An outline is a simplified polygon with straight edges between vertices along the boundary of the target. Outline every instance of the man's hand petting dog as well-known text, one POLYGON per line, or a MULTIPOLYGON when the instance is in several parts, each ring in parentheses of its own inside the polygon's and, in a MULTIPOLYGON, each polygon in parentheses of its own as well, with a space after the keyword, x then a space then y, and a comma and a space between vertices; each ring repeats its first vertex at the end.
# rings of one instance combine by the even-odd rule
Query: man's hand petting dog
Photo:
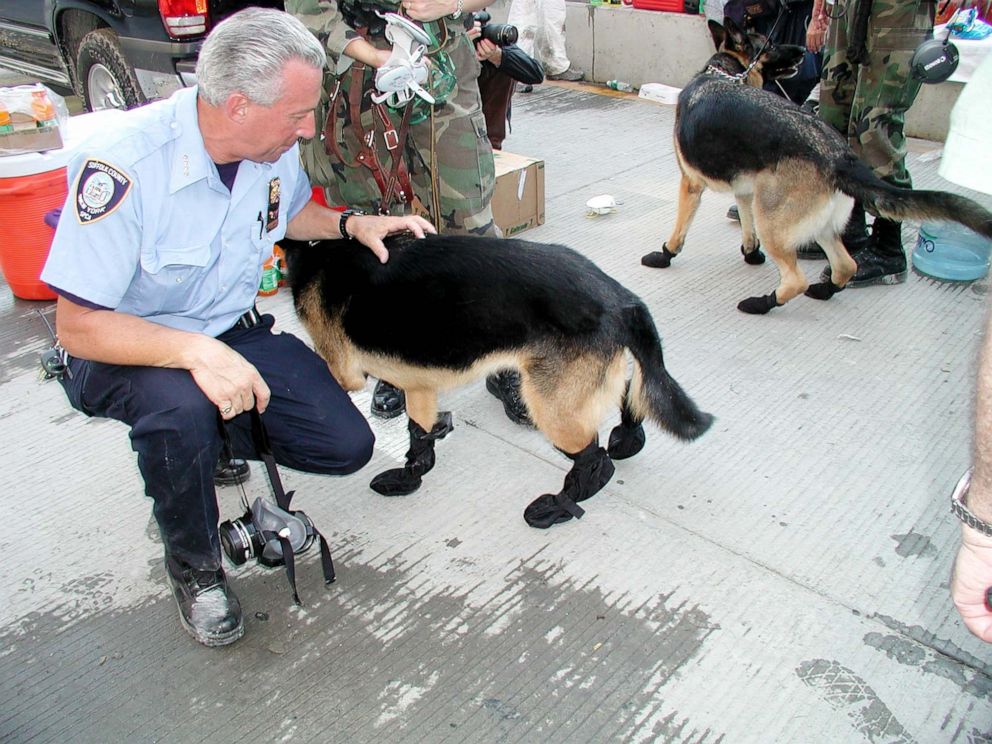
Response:
POLYGON ((347 230, 351 236, 373 251, 381 263, 386 263, 390 256, 382 240, 388 236, 408 232, 419 238, 424 238, 426 234, 436 234, 437 230, 430 222, 419 216, 414 215, 398 217, 371 215, 357 215, 348 221, 347 230))

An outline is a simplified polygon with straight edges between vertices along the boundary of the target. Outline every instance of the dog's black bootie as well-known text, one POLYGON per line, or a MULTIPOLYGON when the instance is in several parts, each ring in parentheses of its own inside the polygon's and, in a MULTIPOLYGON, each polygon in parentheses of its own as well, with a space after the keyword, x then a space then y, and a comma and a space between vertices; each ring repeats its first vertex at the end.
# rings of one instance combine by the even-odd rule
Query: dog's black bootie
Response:
POLYGON ((766 314, 772 309, 779 305, 774 291, 770 294, 762 297, 753 297, 745 299, 738 304, 738 309, 743 312, 749 314, 766 314))
POLYGON ((573 460, 573 466, 565 478, 562 491, 557 494, 545 494, 534 500, 524 511, 524 518, 529 526, 540 529, 545 529, 573 518, 580 519, 585 511, 576 503, 586 500, 603 488, 615 472, 615 466, 606 451, 600 446, 596 437, 588 446, 578 453, 566 456, 573 460))
POLYGON ((819 300, 829 300, 835 294, 843 290, 843 287, 838 287, 829 281, 812 284, 808 287, 804 294, 809 297, 819 300))
POLYGON ((649 253, 643 256, 641 260, 642 265, 653 268, 666 268, 670 266, 672 260, 677 254, 669 252, 667 248, 667 244, 664 244, 662 250, 649 253))
POLYGON ((422 476, 431 470, 435 463, 434 443, 448 434, 453 428, 451 412, 442 412, 431 431, 427 432, 412 420, 407 423, 410 434, 410 447, 406 455, 406 463, 404 467, 385 471, 377 475, 370 483, 371 489, 384 496, 398 496, 407 495, 419 489, 422 483, 422 476))
POLYGON ((765 263, 766 259, 765 255, 761 250, 759 246, 749 253, 745 251, 745 247, 741 245, 740 249, 746 263, 750 265, 760 265, 765 263))
POLYGON ((635 419, 624 405, 621 416, 621 423, 611 431, 607 449, 608 454, 611 460, 621 460, 629 458, 640 452, 646 441, 646 436, 641 421, 635 419))

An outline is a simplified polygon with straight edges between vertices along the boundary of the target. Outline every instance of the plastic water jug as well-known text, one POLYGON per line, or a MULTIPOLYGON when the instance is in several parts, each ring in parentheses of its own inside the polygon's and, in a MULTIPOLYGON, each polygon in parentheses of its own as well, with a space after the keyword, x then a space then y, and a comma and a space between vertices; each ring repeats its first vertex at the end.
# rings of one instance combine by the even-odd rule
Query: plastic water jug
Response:
POLYGON ((912 255, 912 265, 918 272, 937 279, 951 281, 970 281, 983 278, 988 273, 992 248, 992 241, 956 223, 942 222, 924 222, 920 227, 917 242, 912 255))

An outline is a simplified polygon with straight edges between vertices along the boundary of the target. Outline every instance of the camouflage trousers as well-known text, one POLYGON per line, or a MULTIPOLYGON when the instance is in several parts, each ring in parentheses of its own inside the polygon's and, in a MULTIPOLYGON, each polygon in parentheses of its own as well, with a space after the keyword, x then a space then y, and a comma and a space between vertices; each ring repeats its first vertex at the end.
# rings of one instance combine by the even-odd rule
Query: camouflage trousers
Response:
POLYGON ((838 0, 836 4, 827 6, 832 15, 844 14, 830 20, 825 50, 821 82, 819 116, 847 137, 856 154, 870 166, 879 177, 896 186, 911 188, 911 179, 905 164, 906 145, 904 132, 905 114, 916 98, 921 83, 911 76, 910 61, 917 46, 927 38, 933 27, 934 7, 932 0, 874 0, 868 22, 866 44, 869 61, 864 65, 848 58, 848 47, 855 12, 856 0, 838 0))
MULTIPOLYGON (((446 101, 420 122, 409 126, 405 144, 404 159, 414 194, 426 209, 426 215, 441 233, 498 236, 490 205, 495 183, 494 160, 486 129, 477 80, 480 69, 472 43, 461 29, 450 29, 448 39, 442 49, 449 54, 455 70, 456 84, 446 101)), ((374 91, 374 70, 367 69, 361 79, 362 91, 360 111, 352 111, 349 103, 351 86, 356 82, 349 69, 338 77, 325 72, 325 90, 317 111, 318 129, 328 117, 329 92, 340 83, 341 91, 335 107, 332 130, 345 163, 328 153, 319 137, 301 144, 302 162, 313 185, 325 187, 329 205, 344 205, 370 212, 379 212, 382 196, 371 170, 356 161, 359 149, 351 117, 360 117, 362 131, 375 133, 373 147, 388 179, 393 157, 383 137, 383 125, 374 118, 369 95, 374 91)), ((388 212, 394 215, 416 210, 395 199, 388 212)), ((403 112, 388 110, 392 126, 399 132, 403 112)), ((377 46, 384 46, 386 41, 370 40, 377 46)))

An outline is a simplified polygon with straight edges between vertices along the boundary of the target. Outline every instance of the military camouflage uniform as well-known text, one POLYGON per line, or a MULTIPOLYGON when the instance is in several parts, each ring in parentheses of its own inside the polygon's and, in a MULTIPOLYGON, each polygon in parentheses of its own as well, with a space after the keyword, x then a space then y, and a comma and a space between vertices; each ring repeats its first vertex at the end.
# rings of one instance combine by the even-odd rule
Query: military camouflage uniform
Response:
MULTIPOLYGON (((463 19, 444 18, 424 25, 443 41, 441 49, 450 56, 457 78, 456 86, 444 103, 435 109, 434 115, 408 128, 406 159, 413 191, 429 211, 428 216, 442 234, 467 233, 498 236, 490 207, 495 181, 493 154, 487 136, 477 81, 480 69, 473 44, 466 34, 463 19), (435 201, 431 175, 432 163, 436 163, 438 192, 435 201), (434 214, 434 202, 439 203, 440 215, 434 214)), ((342 163, 326 151, 319 136, 301 146, 302 159, 312 184, 326 187, 329 202, 375 212, 379 207, 382 195, 369 169, 355 162, 358 148, 350 123, 352 114, 348 102, 352 78, 350 69, 337 76, 334 69, 347 43, 360 35, 346 24, 335 0, 287 0, 284 6, 312 30, 325 45, 331 70, 325 71, 324 92, 316 114, 319 132, 327 115, 329 94, 340 81, 342 90, 336 107, 337 125, 334 129, 340 150, 350 164, 342 163)), ((361 114, 364 131, 374 129, 369 92, 374 90, 374 68, 364 71, 361 114)), ((376 126, 376 152, 388 178, 392 160, 381 136, 382 124, 376 126)), ((388 41, 381 34, 370 35, 367 40, 379 49, 389 49, 388 41)), ((402 113, 389 110, 390 117, 398 132, 402 113)), ((376 4, 386 9, 395 9, 399 3, 377 0, 376 4)), ((395 201, 389 211, 398 215, 407 205, 395 201)))
POLYGON ((846 9, 842 17, 830 19, 821 83, 819 116, 847 136, 855 151, 880 177, 896 186, 911 188, 911 178, 905 166, 906 149, 904 131, 905 113, 915 100, 921 83, 911 76, 910 61, 917 46, 928 37, 933 27, 934 7, 932 0, 873 0, 865 40, 869 62, 861 65, 848 58, 848 46, 856 11, 856 0, 838 0, 836 4, 827 6, 829 14, 836 16, 842 7, 846 9))

